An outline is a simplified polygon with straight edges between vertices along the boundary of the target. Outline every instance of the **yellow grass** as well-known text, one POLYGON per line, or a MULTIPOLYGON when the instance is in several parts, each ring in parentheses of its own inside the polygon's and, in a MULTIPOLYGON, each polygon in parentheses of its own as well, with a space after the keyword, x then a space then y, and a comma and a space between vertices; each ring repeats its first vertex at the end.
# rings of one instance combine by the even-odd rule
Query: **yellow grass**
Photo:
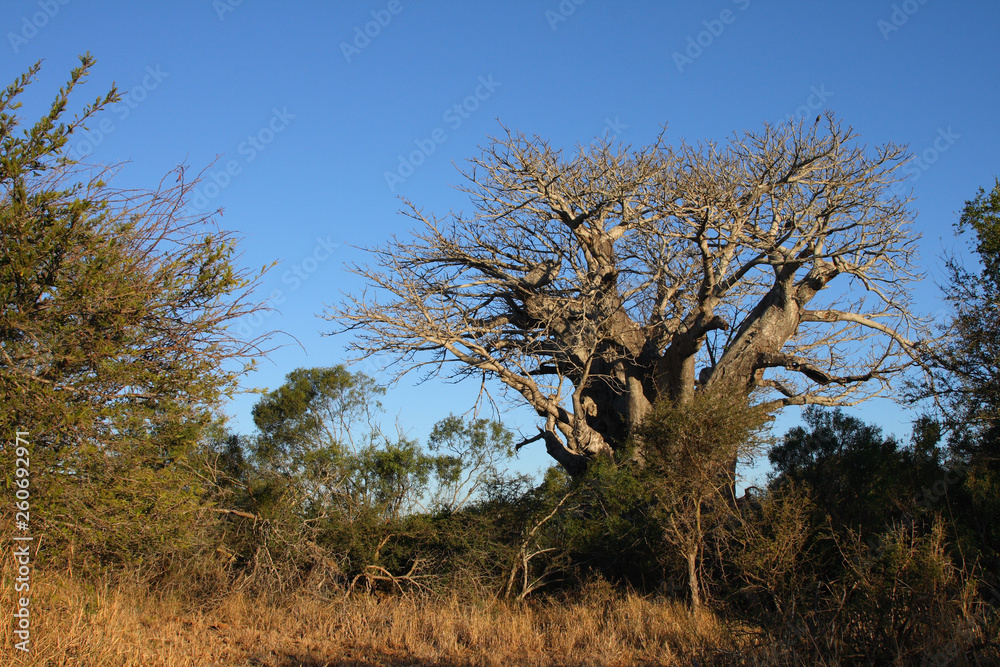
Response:
POLYGON ((455 597, 347 595, 328 600, 304 593, 277 602, 233 592, 212 603, 185 603, 181 596, 150 592, 139 583, 94 586, 64 574, 35 573, 31 591, 32 643, 29 655, 15 650, 11 616, 14 603, 10 549, 3 549, 2 638, 1 665, 165 667, 225 665, 291 666, 358 665, 575 665, 694 664, 693 657, 705 665, 718 647, 733 645, 724 625, 709 613, 694 618, 682 605, 630 595, 617 595, 598 585, 579 598, 531 604, 515 604, 483 600, 468 602, 455 597))

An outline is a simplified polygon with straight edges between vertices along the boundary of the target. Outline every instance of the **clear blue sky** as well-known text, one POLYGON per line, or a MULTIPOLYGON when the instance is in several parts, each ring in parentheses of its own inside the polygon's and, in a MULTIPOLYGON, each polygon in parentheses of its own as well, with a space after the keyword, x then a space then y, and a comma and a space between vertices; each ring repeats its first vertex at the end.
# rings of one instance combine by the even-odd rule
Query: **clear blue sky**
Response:
MULTIPOLYGON (((42 58, 45 64, 24 111, 30 119, 50 100, 79 55, 90 50, 99 61, 76 105, 104 93, 113 81, 128 98, 106 114, 105 131, 70 143, 96 161, 131 160, 119 183, 148 187, 181 162, 196 171, 214 162, 217 187, 204 190, 203 209, 224 208, 221 225, 244 234, 244 261, 252 267, 279 260, 264 282, 261 296, 282 289, 283 302, 262 327, 282 329, 301 341, 272 353, 249 383, 273 389, 294 367, 336 364, 343 359, 343 340, 321 336, 331 325, 317 316, 341 291, 360 287, 342 263, 364 258, 354 246, 374 245, 410 229, 409 220, 397 214, 400 195, 437 214, 469 206, 452 186, 461 182, 456 170, 501 123, 568 147, 611 131, 633 146, 650 142, 666 122, 668 140, 723 139, 734 131, 830 107, 871 146, 890 141, 907 144, 926 160, 911 175, 927 279, 917 302, 929 314, 940 308, 933 279, 941 277, 941 251, 956 247, 950 228, 962 204, 999 173, 1000 133, 997 128, 1000 6, 995 2, 948 3, 941 0, 807 2, 715 1, 699 3, 566 1, 514 2, 266 2, 262 0, 180 0, 168 2, 86 2, 82 0, 5 0, 0 6, 2 85, 42 58), (428 140, 421 164, 391 187, 385 175, 428 140)), ((475 387, 406 381, 389 392, 388 409, 413 436, 423 438, 435 420, 470 407, 475 387)), ((881 400, 858 411, 893 432, 906 433, 912 414, 881 400)), ((236 428, 248 431, 251 396, 230 405, 236 428)), ((519 463, 530 472, 548 463, 540 445, 519 463)), ((510 424, 534 431, 531 415, 524 410, 507 416, 510 424)))

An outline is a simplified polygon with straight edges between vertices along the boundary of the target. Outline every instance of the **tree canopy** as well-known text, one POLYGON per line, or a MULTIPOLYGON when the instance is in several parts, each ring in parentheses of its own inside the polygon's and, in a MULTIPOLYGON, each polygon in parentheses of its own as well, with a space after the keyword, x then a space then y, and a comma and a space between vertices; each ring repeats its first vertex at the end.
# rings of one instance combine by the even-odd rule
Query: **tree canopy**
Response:
POLYGON ((378 421, 382 408, 378 400, 386 391, 364 373, 351 373, 344 365, 297 369, 287 375, 285 384, 263 395, 252 411, 258 434, 250 440, 253 461, 263 469, 276 472, 315 513, 339 513, 352 519, 367 513, 396 517, 424 507, 451 512, 483 499, 493 487, 516 481, 502 472, 500 464, 511 456, 512 434, 499 423, 477 418, 467 421, 453 415, 436 422, 429 437, 428 452, 400 431, 388 433, 378 421))
POLYGON ((636 150, 603 139, 567 157, 544 140, 509 131, 492 141, 464 175, 473 210, 438 219, 407 201, 408 215, 420 224, 412 238, 396 239, 372 250, 373 264, 353 267, 374 289, 347 297, 328 314, 356 336, 352 348, 361 355, 391 354, 400 375, 419 366, 449 377, 493 378, 527 402, 544 423, 534 440, 543 440, 549 454, 576 475, 596 456, 620 450, 658 398, 684 405, 699 390, 716 386, 770 390, 770 406, 851 404, 888 389, 890 379, 914 363, 926 327, 911 311, 907 284, 916 277, 909 202, 889 191, 906 150, 891 144, 870 151, 829 113, 812 124, 765 125, 761 131, 737 133, 726 143, 670 146, 662 139, 636 150))
POLYGON ((957 233, 966 236, 977 261, 970 267, 955 255, 947 259, 948 279, 944 294, 953 308, 953 315, 940 344, 934 348, 933 363, 934 368, 933 381, 924 386, 924 395, 936 396, 943 401, 951 428, 966 432, 959 435, 993 442, 993 457, 1000 457, 1000 426, 1000 303, 1000 179, 990 191, 981 188, 975 198, 966 202, 956 226, 957 233))
MULTIPOLYGON (((111 183, 116 167, 88 167, 72 160, 65 153, 67 138, 119 97, 114 89, 85 107, 75 118, 64 120, 71 95, 95 62, 85 55, 44 116, 20 133, 19 98, 40 70, 38 64, 0 93, 0 424, 5 432, 29 431, 33 466, 47 473, 35 478, 48 503, 76 504, 74 511, 43 512, 51 520, 72 515, 62 526, 69 532, 92 531, 95 547, 105 540, 101 526, 126 523, 111 518, 115 512, 140 515, 161 505, 155 489, 169 488, 186 499, 192 491, 191 479, 175 468, 211 425, 222 398, 234 391, 259 349, 230 335, 229 326, 239 317, 257 308, 251 298, 256 276, 238 266, 234 237, 215 226, 210 217, 187 218, 181 213, 195 183, 183 180, 183 170, 170 174, 153 190, 116 189, 111 183), (105 499, 99 513, 87 499, 98 495, 105 499)), ((144 519, 133 525, 155 530, 157 523, 144 519)))

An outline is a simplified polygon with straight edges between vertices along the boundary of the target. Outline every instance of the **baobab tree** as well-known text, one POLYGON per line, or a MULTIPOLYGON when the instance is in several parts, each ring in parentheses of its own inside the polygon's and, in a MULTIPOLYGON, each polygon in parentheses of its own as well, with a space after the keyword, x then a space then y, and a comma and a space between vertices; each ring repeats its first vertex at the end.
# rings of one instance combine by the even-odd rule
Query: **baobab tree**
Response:
POLYGON ((355 332, 351 348, 362 356, 392 354, 399 374, 421 367, 447 377, 495 378, 526 401, 545 422, 538 435, 520 444, 543 440, 549 454, 573 475, 582 472, 593 458, 620 449, 657 399, 684 405, 699 390, 725 386, 748 392, 766 388, 770 406, 853 404, 886 390, 892 377, 917 361, 925 324, 912 313, 907 287, 916 277, 913 266, 915 241, 907 199, 890 193, 895 171, 907 158, 904 147, 889 144, 870 151, 858 143, 856 133, 827 113, 814 124, 765 125, 761 131, 734 134, 727 144, 667 145, 663 137, 636 151, 607 139, 579 148, 569 159, 542 139, 504 129, 463 172, 473 211, 434 218, 406 200, 404 212, 420 224, 412 236, 371 249, 373 264, 352 267, 373 289, 346 297, 327 312, 343 331, 355 332))

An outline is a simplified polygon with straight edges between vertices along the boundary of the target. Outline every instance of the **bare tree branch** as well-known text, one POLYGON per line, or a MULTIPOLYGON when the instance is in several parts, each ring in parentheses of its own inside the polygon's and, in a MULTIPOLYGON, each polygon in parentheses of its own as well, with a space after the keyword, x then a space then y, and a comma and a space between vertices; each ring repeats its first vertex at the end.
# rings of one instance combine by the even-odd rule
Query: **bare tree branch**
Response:
POLYGON ((352 267, 375 289, 349 296, 327 312, 342 332, 354 332, 353 349, 361 356, 392 354, 399 375, 425 365, 435 374, 456 378, 472 375, 495 378, 529 404, 544 422, 541 438, 550 454, 571 472, 580 472, 592 458, 618 449, 659 397, 685 404, 697 390, 717 385, 771 388, 782 404, 854 402, 886 391, 890 379, 918 360, 917 350, 927 335, 926 323, 912 314, 907 286, 918 277, 913 269, 916 237, 907 201, 890 194, 895 170, 906 157, 904 148, 888 145, 869 151, 830 114, 823 125, 765 125, 762 131, 735 134, 724 148, 715 144, 667 146, 662 137, 637 151, 602 139, 567 158, 542 139, 505 130, 471 161, 462 190, 473 200, 474 212, 435 219, 408 202, 406 214, 420 225, 412 237, 372 249, 374 264, 352 267))

